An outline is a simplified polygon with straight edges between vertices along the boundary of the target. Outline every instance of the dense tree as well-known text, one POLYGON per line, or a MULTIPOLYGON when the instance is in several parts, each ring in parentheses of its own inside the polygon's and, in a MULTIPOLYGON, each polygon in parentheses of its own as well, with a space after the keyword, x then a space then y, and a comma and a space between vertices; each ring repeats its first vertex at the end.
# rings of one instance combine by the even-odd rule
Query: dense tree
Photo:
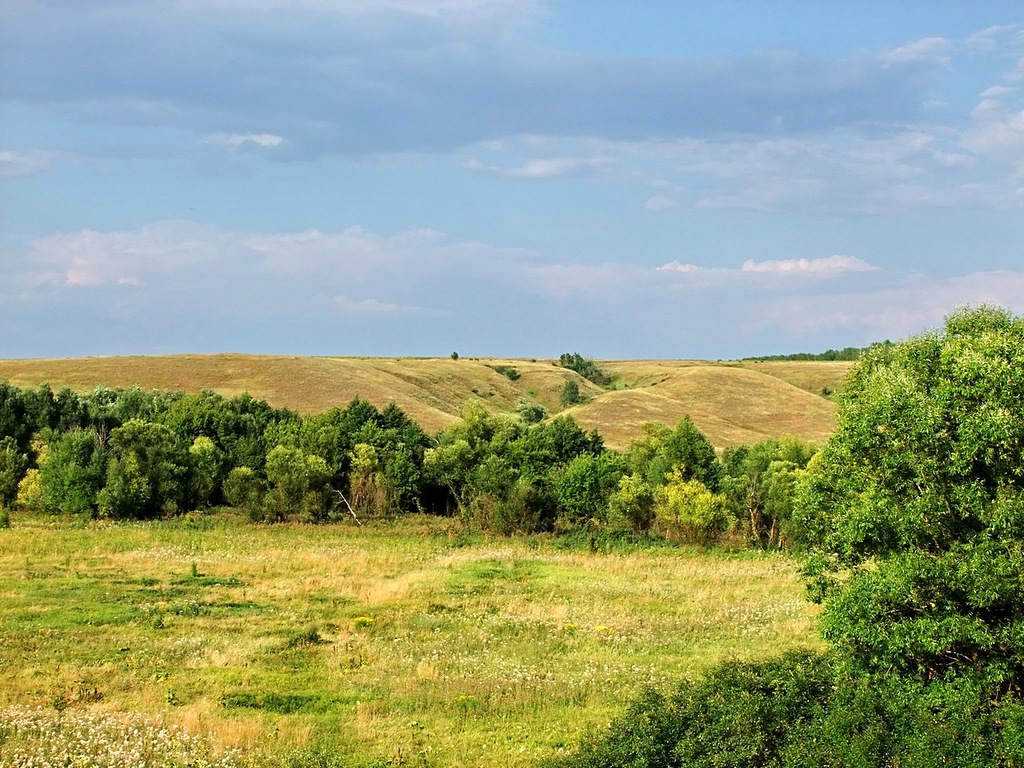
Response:
POLYGON ((329 494, 330 469, 322 457, 304 453, 301 449, 291 448, 279 445, 269 452, 266 462, 266 472, 270 487, 266 513, 269 521, 283 520, 296 515, 304 519, 319 521, 326 519, 330 503, 329 494))
POLYGON ((47 449, 45 461, 40 460, 39 477, 45 508, 52 513, 76 514, 81 513, 95 513, 97 506, 97 497, 105 482, 107 467, 107 455, 103 449, 97 432, 91 429, 75 429, 56 436, 47 449))
POLYGON ((97 499, 101 514, 116 518, 151 517, 166 512, 181 511, 188 503, 190 457, 180 439, 166 425, 135 419, 131 419, 110 433, 109 440, 112 456, 107 471, 106 482, 97 499))
POLYGON ((690 417, 686 416, 672 429, 660 424, 650 423, 642 425, 642 436, 630 444, 626 454, 626 459, 631 471, 644 477, 652 487, 664 485, 670 472, 676 469, 680 471, 684 480, 695 479, 713 491, 718 491, 721 477, 721 468, 714 447, 708 439, 696 426, 690 417))
POLYGON ((635 534, 647 533, 655 521, 655 500, 653 488, 640 476, 635 474, 622 475, 609 500, 609 523, 614 526, 626 527, 635 534))
POLYGON ((10 505, 16 498, 19 484, 29 466, 29 457, 20 451, 16 439, 10 436, 0 437, 0 508, 10 505))
POLYGON ((797 484, 816 449, 809 444, 791 438, 783 440, 765 440, 750 446, 744 446, 728 449, 723 453, 721 486, 737 519, 745 521, 745 527, 752 542, 763 547, 776 547, 802 540, 802 534, 794 518, 797 484))
MULTIPOLYGON (((1000 310, 985 308, 958 312, 938 331, 903 343, 872 348, 852 374, 841 399, 838 430, 820 454, 811 459, 799 488, 797 509, 815 550, 806 571, 824 607, 821 624, 832 650, 819 656, 792 656, 757 664, 734 663, 713 669, 702 681, 684 683, 669 697, 649 692, 623 716, 574 754, 553 763, 564 768, 609 768, 613 766, 816 768, 820 766, 1024 766, 1024 440, 1024 321, 1000 310)), ((749 458, 766 472, 777 462, 748 454, 727 457, 727 466, 740 466, 749 458)), ((796 466, 804 459, 790 454, 781 463, 796 466)))
POLYGON ((564 384, 560 392, 560 404, 564 407, 568 407, 585 402, 586 399, 580 390, 578 383, 573 379, 567 379, 564 384))
POLYGON ((27 412, 22 391, 6 382, 0 382, 0 438, 9 437, 14 440, 19 450, 23 452, 27 449, 31 436, 32 426, 27 417, 27 412))
POLYGON ((527 424, 534 424, 543 421, 548 415, 546 409, 538 403, 523 401, 517 404, 516 411, 520 418, 527 424))
POLYGON ((1024 691, 1024 432, 1024 321, 998 309, 963 310, 948 318, 944 329, 898 344, 874 348, 851 375, 840 401, 839 428, 812 467, 803 499, 809 528, 820 542, 813 567, 825 602, 822 626, 827 637, 868 672, 909 674, 923 680, 969 675, 987 681, 996 695, 1024 691))
POLYGON ((221 450, 210 437, 202 435, 195 438, 189 449, 189 453, 191 473, 191 496, 197 507, 206 507, 215 499, 221 487, 225 474, 225 456, 221 450))
POLYGON ((669 538, 689 543, 710 544, 715 542, 730 529, 735 520, 729 512, 726 496, 712 492, 700 481, 695 478, 687 478, 681 467, 677 466, 667 474, 665 485, 658 488, 655 495, 656 503, 655 511, 657 523, 669 538))
POLYGON ((255 523, 264 519, 265 482, 251 468, 243 466, 232 468, 223 482, 223 495, 228 504, 238 509, 244 510, 255 523))
POLYGON ((598 366, 594 360, 586 358, 578 353, 563 353, 559 359, 559 366, 574 371, 584 378, 600 386, 607 386, 612 380, 610 376, 598 366))
POLYGON ((621 462, 608 453, 581 452, 554 471, 554 484, 555 498, 558 505, 557 524, 560 529, 569 530, 581 526, 607 522, 609 498, 622 474, 621 462))

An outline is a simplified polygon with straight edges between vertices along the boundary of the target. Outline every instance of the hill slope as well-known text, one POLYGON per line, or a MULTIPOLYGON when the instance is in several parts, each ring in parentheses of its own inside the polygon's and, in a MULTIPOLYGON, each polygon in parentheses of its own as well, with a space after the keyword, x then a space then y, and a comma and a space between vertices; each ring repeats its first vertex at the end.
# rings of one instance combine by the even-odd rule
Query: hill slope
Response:
POLYGON ((323 358, 222 354, 0 361, 0 379, 20 387, 33 387, 45 382, 55 389, 66 386, 81 392, 104 386, 196 392, 207 388, 227 396, 248 392, 275 405, 306 413, 321 412, 359 396, 381 406, 393 401, 431 433, 457 420, 465 405, 477 401, 492 411, 512 412, 520 401, 538 402, 553 414, 559 411, 559 394, 567 378, 574 378, 589 401, 567 411, 586 429, 597 429, 610 447, 623 448, 640 433, 640 425, 651 420, 672 425, 687 414, 718 448, 791 434, 814 442, 824 440, 834 428, 834 405, 820 393, 840 387, 850 363, 818 362, 715 363, 692 361, 614 361, 601 364, 617 378, 614 390, 603 390, 547 360, 384 358, 323 358), (514 380, 498 371, 504 366, 512 366, 519 377, 514 380))

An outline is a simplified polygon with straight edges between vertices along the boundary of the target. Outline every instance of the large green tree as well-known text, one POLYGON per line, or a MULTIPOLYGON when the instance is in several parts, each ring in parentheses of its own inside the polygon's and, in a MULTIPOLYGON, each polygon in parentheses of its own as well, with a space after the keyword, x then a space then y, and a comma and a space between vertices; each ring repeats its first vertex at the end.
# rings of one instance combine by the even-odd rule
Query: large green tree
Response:
POLYGON ((41 460, 39 473, 44 508, 53 513, 75 514, 80 513, 95 513, 97 506, 97 497, 104 485, 107 469, 108 457, 101 444, 98 433, 91 429, 74 429, 55 437, 46 454, 45 460, 41 460))
POLYGON ((804 523, 819 542, 811 569, 825 603, 822 624, 826 637, 858 667, 870 673, 900 674, 923 681, 971 677, 999 696, 1024 690, 1024 320, 1002 310, 984 307, 956 312, 938 331, 869 352, 847 382, 840 403, 838 430, 811 467, 803 495, 804 523))
POLYGON ((135 419, 131 419, 110 432, 109 443, 113 456, 108 466, 106 483, 98 498, 100 513, 115 518, 153 517, 162 513, 181 511, 188 503, 190 456, 187 449, 169 428, 161 424, 135 419))

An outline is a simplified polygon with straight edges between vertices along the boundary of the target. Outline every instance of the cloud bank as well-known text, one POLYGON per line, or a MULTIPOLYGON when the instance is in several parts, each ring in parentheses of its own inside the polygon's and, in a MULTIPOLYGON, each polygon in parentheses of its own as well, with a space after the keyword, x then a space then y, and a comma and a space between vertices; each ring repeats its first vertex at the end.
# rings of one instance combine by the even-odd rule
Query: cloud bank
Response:
POLYGON ((938 323, 959 304, 994 303, 1024 310, 1024 272, 967 272, 943 279, 885 270, 849 255, 744 262, 735 266, 707 268, 678 261, 651 268, 625 263, 538 263, 536 253, 459 240, 432 229, 382 235, 356 227, 337 232, 249 233, 183 221, 168 221, 135 230, 114 232, 83 231, 35 239, 24 252, 3 254, 11 276, 0 291, 0 320, 32 317, 32 308, 43 308, 51 315, 30 344, 18 345, 16 333, 0 341, 0 356, 71 354, 60 346, 65 324, 85 314, 97 325, 97 338, 75 352, 98 354, 128 349, 143 332, 155 348, 175 351, 276 350, 298 354, 388 354, 395 338, 402 339, 404 354, 446 354, 455 343, 476 354, 556 355, 578 342, 582 328, 601 328, 601 342, 588 335, 601 356, 642 355, 673 348, 681 356, 742 356, 797 349, 813 350, 838 330, 853 344, 901 337, 938 323), (717 342, 701 344, 709 323, 715 324, 717 342))

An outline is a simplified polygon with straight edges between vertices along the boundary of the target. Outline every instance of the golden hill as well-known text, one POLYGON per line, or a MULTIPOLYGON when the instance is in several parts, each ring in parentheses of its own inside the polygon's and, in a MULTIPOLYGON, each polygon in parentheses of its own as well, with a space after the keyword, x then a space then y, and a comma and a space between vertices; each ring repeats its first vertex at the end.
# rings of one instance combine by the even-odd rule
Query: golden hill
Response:
POLYGON ((834 428, 835 406, 821 393, 839 388, 851 364, 836 362, 788 362, 610 361, 601 365, 615 376, 615 387, 606 391, 547 360, 388 358, 332 358, 221 354, 0 361, 0 380, 21 387, 33 387, 45 382, 55 389, 65 386, 83 392, 102 386, 197 392, 206 388, 230 397, 243 392, 304 414, 321 412, 359 396, 381 407, 393 401, 428 431, 436 431, 455 421, 466 405, 477 401, 492 411, 512 412, 520 401, 541 403, 552 415, 559 411, 559 396, 566 379, 573 376, 589 401, 567 411, 586 429, 597 429, 610 447, 622 448, 639 435, 641 424, 654 420, 671 426, 687 414, 718 448, 790 435, 820 443, 834 428), (514 381, 496 369, 512 366, 520 376, 514 381))

